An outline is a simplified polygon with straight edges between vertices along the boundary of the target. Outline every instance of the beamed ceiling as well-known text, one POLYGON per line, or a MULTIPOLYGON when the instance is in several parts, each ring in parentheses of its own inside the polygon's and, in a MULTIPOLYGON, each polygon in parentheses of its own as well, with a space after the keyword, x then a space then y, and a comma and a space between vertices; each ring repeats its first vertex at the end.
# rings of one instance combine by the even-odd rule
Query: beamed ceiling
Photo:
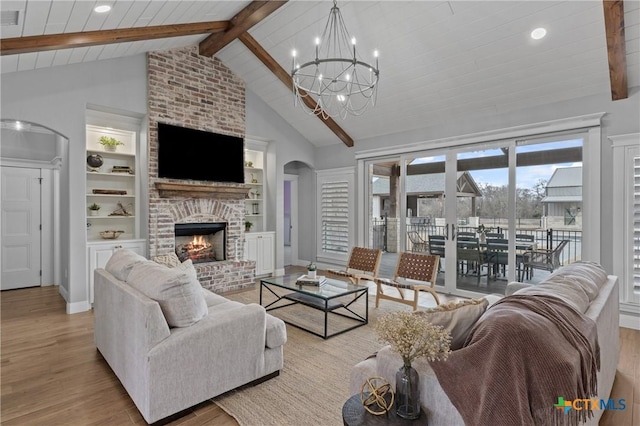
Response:
POLYGON ((339 143, 352 147, 357 140, 441 125, 555 103, 591 95, 607 95, 614 101, 627 98, 629 89, 640 83, 640 2, 636 0, 609 1, 338 1, 349 32, 357 38, 360 55, 365 59, 377 48, 380 52, 380 82, 377 106, 361 116, 326 121, 306 114, 293 103, 290 78, 291 50, 298 49, 301 59, 310 58, 314 37, 322 33, 331 5, 329 1, 133 1, 3 0, 0 48, 2 74, 140 54, 151 51, 198 45, 201 55, 216 56, 246 82, 246 86, 317 147, 339 143), (529 38, 531 30, 545 26, 548 35, 540 41, 529 38), (114 6, 110 12, 98 15, 92 8, 104 3, 114 6))

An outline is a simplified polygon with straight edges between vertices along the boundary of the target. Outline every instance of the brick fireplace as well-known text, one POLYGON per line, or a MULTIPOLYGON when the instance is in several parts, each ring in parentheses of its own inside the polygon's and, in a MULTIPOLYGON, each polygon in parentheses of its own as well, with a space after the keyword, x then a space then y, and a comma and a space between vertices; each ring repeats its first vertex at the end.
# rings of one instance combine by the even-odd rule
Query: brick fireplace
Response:
POLYGON ((202 182, 157 178, 157 122, 162 122, 212 132, 245 137, 245 84, 217 59, 198 55, 198 46, 148 53, 149 148, 148 159, 149 185, 149 248, 151 256, 166 254, 175 251, 175 224, 220 222, 226 224, 226 260, 194 264, 202 286, 218 293, 253 286, 255 274, 255 262, 244 260, 244 200, 248 189, 242 184, 202 182))

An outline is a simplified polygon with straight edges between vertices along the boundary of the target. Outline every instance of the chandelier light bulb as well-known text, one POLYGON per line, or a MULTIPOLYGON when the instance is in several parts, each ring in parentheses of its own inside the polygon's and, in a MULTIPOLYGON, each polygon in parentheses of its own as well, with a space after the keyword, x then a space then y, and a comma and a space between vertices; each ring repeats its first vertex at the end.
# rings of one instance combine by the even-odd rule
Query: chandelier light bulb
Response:
POLYGON ((374 50, 374 51, 373 53, 375 58, 378 58, 379 54, 378 50, 374 50))
POLYGON ((352 45, 354 45, 355 47, 356 43, 356 39, 354 36, 351 40, 352 45))
POLYGON ((16 121, 15 124, 16 131, 17 130, 21 130, 22 128, 22 123, 20 121, 16 121))
POLYGON ((315 45, 318 46, 320 45, 320 39, 321 38, 317 37, 315 39, 315 45))
POLYGON ((297 56, 297 52, 294 48, 294 50, 292 50, 292 56, 295 58, 297 56))

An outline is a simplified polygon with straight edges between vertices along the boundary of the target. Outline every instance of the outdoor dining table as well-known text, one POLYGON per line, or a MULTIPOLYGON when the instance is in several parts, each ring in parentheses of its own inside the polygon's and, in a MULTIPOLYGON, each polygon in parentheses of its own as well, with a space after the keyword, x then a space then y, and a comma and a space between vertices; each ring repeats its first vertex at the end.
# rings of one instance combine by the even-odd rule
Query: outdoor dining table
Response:
MULTIPOLYGON (((520 280, 522 271, 523 259, 522 254, 527 251, 535 250, 537 247, 537 243, 528 241, 516 241, 515 248, 517 252, 516 255, 517 279, 520 280)), ((487 266, 489 266, 487 255, 492 253, 487 253, 489 244, 490 244, 492 248, 497 249, 497 252, 508 252, 509 243, 508 240, 500 239, 500 241, 491 242, 491 240, 479 241, 479 246, 480 252, 484 254, 487 266)), ((459 239, 456 245, 467 248, 469 241, 464 239, 459 239)), ((490 272, 488 269, 487 274, 487 280, 489 280, 490 272)), ((496 272, 495 276, 498 280, 498 275, 496 272)))

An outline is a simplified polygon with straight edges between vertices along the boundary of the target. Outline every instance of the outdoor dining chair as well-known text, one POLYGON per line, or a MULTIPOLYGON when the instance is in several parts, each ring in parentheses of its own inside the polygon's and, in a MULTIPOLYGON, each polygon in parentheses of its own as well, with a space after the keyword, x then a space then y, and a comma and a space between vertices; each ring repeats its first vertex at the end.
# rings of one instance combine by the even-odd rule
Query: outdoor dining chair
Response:
MULTIPOLYGON (((436 235, 428 234, 429 250, 429 254, 439 256, 441 259, 445 257, 445 236, 441 235, 436 235)), ((441 269, 441 265, 439 262, 438 267, 438 271, 442 270, 441 269)))
POLYGON ((408 237, 411 243, 411 252, 424 252, 428 250, 428 242, 421 237, 417 231, 408 231, 408 237))
POLYGON ((547 271, 552 272, 556 269, 561 266, 560 256, 565 247, 569 242, 569 240, 562 240, 554 249, 537 249, 526 251, 523 255, 524 260, 523 261, 525 268, 546 270, 547 271))
POLYGON ((327 272, 332 275, 346 277, 354 284, 360 284, 361 280, 370 281, 374 281, 377 277, 382 255, 382 251, 378 249, 372 249, 361 247, 353 247, 350 254, 348 263, 344 270, 329 269, 327 272))
POLYGON ((486 260, 484 251, 480 250, 479 238, 462 237, 458 237, 457 248, 458 276, 468 276, 473 271, 477 277, 477 284, 480 285, 480 279, 483 267, 485 264, 486 260))
POLYGON ((463 231, 459 231, 456 236, 458 237, 456 238, 473 238, 477 236, 476 232, 463 231))
MULTIPOLYGON (((376 307, 378 307, 381 299, 389 300, 412 306, 414 311, 417 310, 420 291, 425 291, 431 293, 438 305, 440 304, 435 288, 438 270, 439 260, 440 256, 405 252, 399 254, 393 279, 383 278, 377 278, 375 281, 377 286, 376 299, 376 307), (399 293, 399 297, 394 294, 386 293, 383 286, 393 287, 399 293), (405 290, 413 292, 413 299, 406 298, 404 292, 405 290)), ((394 290, 388 289, 389 293, 394 290)))
POLYGON ((503 238, 487 238, 486 245, 486 260, 488 269, 487 276, 487 282, 492 273, 496 278, 501 269, 506 276, 506 267, 508 264, 508 240, 503 238))

